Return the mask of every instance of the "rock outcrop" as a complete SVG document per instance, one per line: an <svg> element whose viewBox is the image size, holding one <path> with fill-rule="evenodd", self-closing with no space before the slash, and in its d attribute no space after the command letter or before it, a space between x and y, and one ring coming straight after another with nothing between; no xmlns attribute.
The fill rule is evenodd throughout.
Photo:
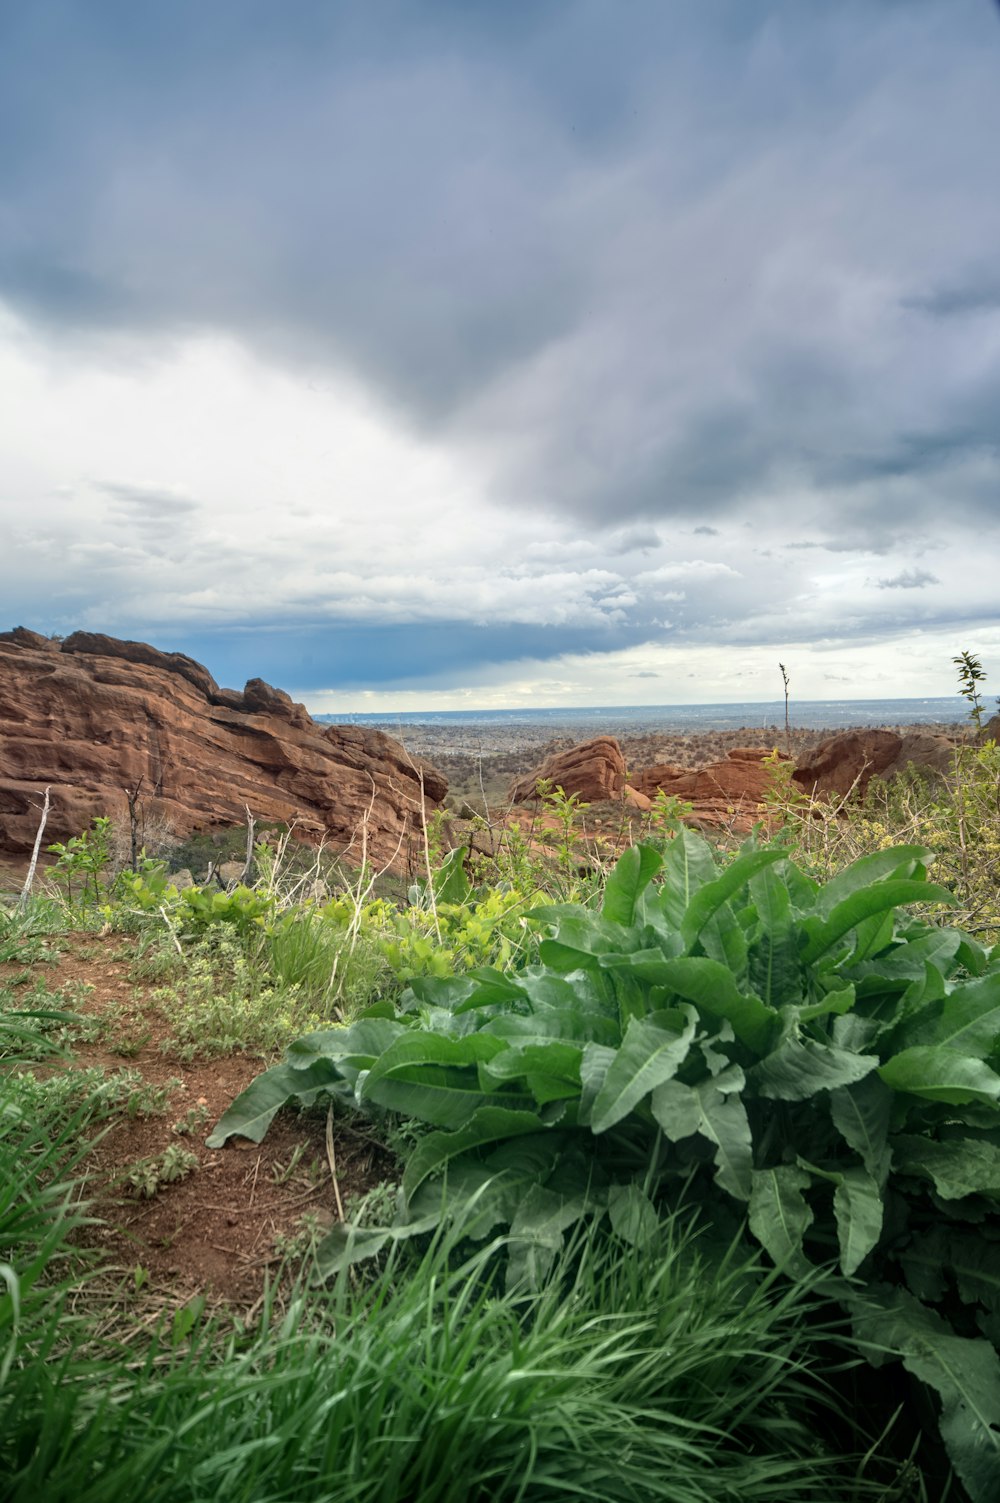
<svg viewBox="0 0 1000 1503"><path fill-rule="evenodd" d="M939 775L950 772L954 767L956 743L946 735L920 729L903 732L899 753L894 760L878 775L887 782L905 769L912 768Z"/></svg>
<svg viewBox="0 0 1000 1503"><path fill-rule="evenodd" d="M794 782L807 795L846 795L854 791L862 798L872 776L884 773L888 768L900 766L903 738L895 732L884 730L863 730L840 733L821 742L799 760L793 773Z"/></svg>
<svg viewBox="0 0 1000 1503"><path fill-rule="evenodd" d="M626 766L620 746L614 737L600 736L549 757L528 776L514 781L510 790L511 803L520 804L538 797L538 784L546 782L553 788L561 787L567 795L578 795L581 800L590 803L619 798L625 786Z"/></svg>
<svg viewBox="0 0 1000 1503"><path fill-rule="evenodd" d="M126 818L126 790L140 784L146 815L169 825L178 836L242 822L248 806L258 822L296 823L296 833L313 842L325 840L350 863L360 864L363 848L370 862L404 870L410 842L420 835L421 783L427 812L437 807L448 789L444 776L381 732L362 726L317 724L287 694L253 678L242 692L220 688L204 667L186 656L93 633L78 632L60 642L18 627L0 635L0 852L24 854L33 844L44 787L52 788L46 842L62 840L85 829L96 814Z"/></svg>
<svg viewBox="0 0 1000 1503"><path fill-rule="evenodd" d="M768 797L775 785L775 765L765 759L776 757L779 762L788 762L787 758L771 749L739 747L730 750L726 758L699 768L684 768L668 762L636 771L631 781L638 793L652 800L660 792L693 805L690 821L708 825L724 825L738 832L748 832L761 817Z"/></svg>
<svg viewBox="0 0 1000 1503"><path fill-rule="evenodd" d="M761 809L774 778L774 769L764 761L774 753L768 748L733 748L725 759L694 770L667 762L636 771L627 782L625 761L618 741L610 737L599 737L549 757L527 777L515 780L510 789L510 801L517 806L538 797L538 783L545 781L592 804L621 799L634 811L647 812L659 791L693 804L691 823L722 825L747 832L761 816Z"/></svg>
<svg viewBox="0 0 1000 1503"><path fill-rule="evenodd" d="M767 816L769 799L780 792L782 779L791 779L791 792L821 796L863 795L873 775L888 780L910 767L940 775L951 770L956 746L950 736L916 727L901 734L883 729L849 731L830 736L804 752L794 766L789 756L771 747L739 746L730 748L725 757L695 768L668 761L635 769L627 777L622 751L616 739L603 736L550 756L528 776L511 784L510 801L517 806L537 798L537 784L544 779L591 804L623 800L632 813L648 811L659 792L693 806L686 821L700 826L722 826L736 833L745 833Z"/></svg>

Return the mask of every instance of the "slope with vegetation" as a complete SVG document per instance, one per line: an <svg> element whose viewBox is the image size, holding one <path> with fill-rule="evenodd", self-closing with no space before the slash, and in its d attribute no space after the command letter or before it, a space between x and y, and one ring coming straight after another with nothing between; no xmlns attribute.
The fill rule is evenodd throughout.
<svg viewBox="0 0 1000 1503"><path fill-rule="evenodd" d="M400 893L363 869L349 884L262 843L254 887L178 890L159 862L114 874L99 825L58 851L45 894L3 910L0 1245L0 1474L10 1499L453 1499L886 1500L995 1499L1000 1477L1000 1106L1000 764L990 743L961 753L949 778L901 780L838 812L775 786L771 835L708 844L661 801L639 842L611 861L581 842L579 805L553 794L550 851L512 834L489 861L428 847L425 879ZM259 1285L225 1281L223 1256L214 1291L167 1283L105 1234L143 1206L217 1204L232 1247L262 1201L263 1179L281 1190ZM83 944L119 968L98 995L80 989ZM184 1270L185 1216L174 1213L173 1261ZM191 1070L189 1092L155 1096ZM144 1151L127 1158L130 1123Z"/></svg>

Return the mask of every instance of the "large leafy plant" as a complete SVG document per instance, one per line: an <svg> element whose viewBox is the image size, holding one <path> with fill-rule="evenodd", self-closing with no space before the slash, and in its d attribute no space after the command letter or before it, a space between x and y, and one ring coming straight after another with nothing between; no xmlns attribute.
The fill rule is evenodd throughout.
<svg viewBox="0 0 1000 1503"><path fill-rule="evenodd" d="M782 846L748 847L723 868L700 837L683 830L663 854L645 845L626 851L608 880L600 912L568 903L534 911L547 928L539 963L513 975L486 968L462 977L414 980L398 1017L387 1007L372 1009L349 1028L308 1035L235 1101L208 1142L218 1147L235 1132L259 1141L281 1104L331 1093L396 1111L429 1125L406 1164L396 1225L366 1230L337 1227L321 1251L327 1269L433 1225L472 1198L480 1236L506 1222L510 1229L510 1278L531 1281L555 1255L567 1228L584 1216L607 1212L616 1231L640 1245L651 1239L661 1205L684 1194L717 1222L736 1211L774 1261L794 1277L836 1259L839 1297L855 1312L857 1334L876 1362L894 1355L940 1395L942 1435L971 1497L992 1500L1000 1464L1000 1275L994 1265L1000 1237L1000 961L963 933L906 916L906 904L948 903L951 894L927 881L925 848L901 847L866 856L821 886L800 871Z"/></svg>

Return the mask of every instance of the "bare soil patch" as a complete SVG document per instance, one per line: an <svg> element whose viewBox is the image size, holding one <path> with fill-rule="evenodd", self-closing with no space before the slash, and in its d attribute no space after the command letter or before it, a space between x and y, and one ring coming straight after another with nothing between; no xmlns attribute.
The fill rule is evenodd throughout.
<svg viewBox="0 0 1000 1503"><path fill-rule="evenodd" d="M63 947L59 959L31 966L32 982L42 979L76 1014L123 1024L122 1038L78 1045L70 1061L35 1069L36 1075L66 1068L100 1068L110 1076L126 1068L141 1075L138 1101L154 1099L157 1110L117 1116L89 1155L91 1213L100 1221L82 1233L82 1241L105 1252L107 1277L120 1276L123 1285L179 1306L200 1293L246 1311L255 1305L290 1253L304 1250L311 1235L322 1235L339 1213L328 1149L326 1111L281 1111L260 1145L234 1138L223 1150L208 1150L204 1139L237 1094L274 1060L239 1052L216 1058L186 1062L168 1049L172 1025L163 1003L130 977L131 946L119 936L88 933L57 937L49 943ZM333 1119L333 1159L341 1201L348 1204L394 1174L394 1158L359 1119ZM190 1171L173 1182L160 1182L151 1195L129 1180L138 1166L160 1163L169 1151L193 1156ZM2 965L0 985L26 970L23 965Z"/></svg>

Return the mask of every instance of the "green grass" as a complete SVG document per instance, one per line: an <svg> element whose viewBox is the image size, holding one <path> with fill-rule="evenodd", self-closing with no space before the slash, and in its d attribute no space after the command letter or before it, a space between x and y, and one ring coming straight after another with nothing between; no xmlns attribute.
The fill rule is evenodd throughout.
<svg viewBox="0 0 1000 1503"><path fill-rule="evenodd" d="M366 1287L342 1278L329 1293L299 1291L283 1320L269 1307L253 1335L197 1323L197 1310L184 1312L142 1345L95 1354L78 1329L58 1339L53 1321L65 1292L21 1324L17 1355L0 1396L0 1473L8 1503L209 1503L261 1503L267 1499L306 1503L474 1503L581 1498L651 1503L830 1503L891 1496L866 1469L862 1441L848 1459L822 1438L840 1422L831 1393L815 1371L820 1350L813 1295L800 1285L781 1288L735 1251L719 1263L703 1260L678 1222L671 1222L647 1259L590 1234L566 1254L541 1292L521 1297L496 1292L492 1247L462 1257L460 1247L440 1239L418 1260L390 1264Z"/></svg>
<svg viewBox="0 0 1000 1503"><path fill-rule="evenodd" d="M71 1036L65 1020L18 1014L59 1010L60 996L24 984L6 992L0 1016L0 1415L0 1496L12 1503L230 1503L463 1503L579 1499L696 1503L861 1503L927 1503L919 1471L875 1456L893 1447L863 1432L844 1333L828 1329L817 1283L768 1275L747 1251L717 1252L676 1213L662 1224L656 1244L638 1251L583 1225L536 1293L501 1292L498 1250L440 1238L429 1246L401 1245L361 1281L355 1268L326 1289L297 1284L286 1307L270 1297L252 1330L230 1319L206 1322L198 1303L181 1308L156 1331L107 1323L88 1267L71 1248L74 1228L88 1215L84 1179L88 1143L113 1112L166 1108L166 1103L136 1105L133 1073L72 1072L40 1081L20 1063ZM134 979L159 983L181 1056L200 1059L238 1049L274 1056L299 1033L335 1022L400 989L377 934L339 929L297 906L247 936L222 923L180 946L157 912L113 911L110 923L138 935ZM934 844L982 937L997 933L997 770L972 767L961 786L898 783L884 799L824 825L800 821L801 852L825 875L856 856L904 838ZM61 927L85 922L48 899L34 899L24 912L0 913L0 958L28 967L52 958Z"/></svg>

